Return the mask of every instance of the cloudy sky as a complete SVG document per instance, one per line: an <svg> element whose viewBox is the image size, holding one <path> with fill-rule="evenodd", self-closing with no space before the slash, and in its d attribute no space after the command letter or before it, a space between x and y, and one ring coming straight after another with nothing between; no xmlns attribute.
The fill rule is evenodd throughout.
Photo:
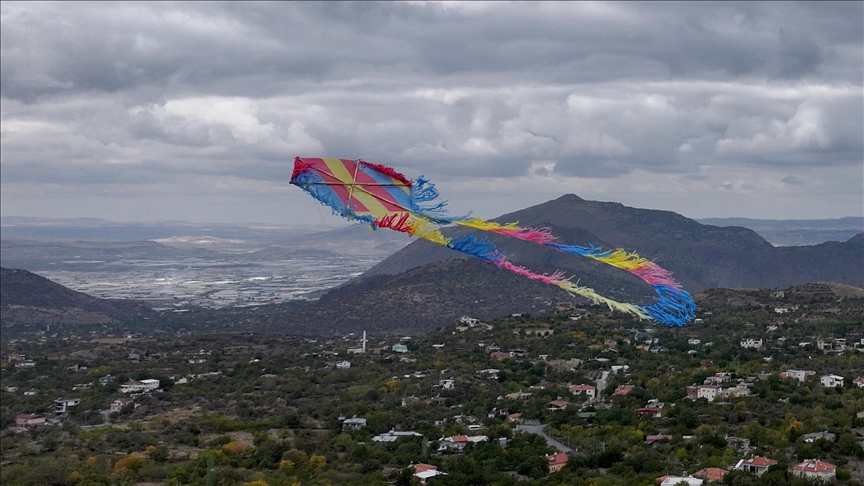
<svg viewBox="0 0 864 486"><path fill-rule="evenodd" d="M0 106L0 213L5 216L98 217L120 221L165 220L284 223L332 222L328 211L289 183L294 155L355 158L391 165L410 176L427 175L450 202L450 210L490 217L572 193L585 198L674 211L689 217L824 218L864 215L864 31L864 3L761 3L335 3L37 3L2 2Z"/></svg>

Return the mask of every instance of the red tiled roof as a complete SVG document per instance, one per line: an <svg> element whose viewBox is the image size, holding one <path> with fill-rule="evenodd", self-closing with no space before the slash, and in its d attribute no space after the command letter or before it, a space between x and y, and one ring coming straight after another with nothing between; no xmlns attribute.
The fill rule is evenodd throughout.
<svg viewBox="0 0 864 486"><path fill-rule="evenodd" d="M662 408L656 407L644 407L636 410L636 413L642 414L653 413L657 413L662 411Z"/></svg>
<svg viewBox="0 0 864 486"><path fill-rule="evenodd" d="M451 439L454 443L461 442L467 442L468 440L467 436L463 435L458 435L460 436L452 436Z"/></svg>
<svg viewBox="0 0 864 486"><path fill-rule="evenodd" d="M569 388L570 391L580 391L594 390L595 388L594 386L583 384L579 384L581 385L574 385Z"/></svg>
<svg viewBox="0 0 864 486"><path fill-rule="evenodd" d="M556 400L548 403L548 405L554 406L555 407L562 408L566 407L569 403L565 401L560 400Z"/></svg>
<svg viewBox="0 0 864 486"><path fill-rule="evenodd" d="M809 459L802 462L795 466L794 466L793 470L805 472L820 472L832 470L838 468L835 465L825 462L818 460Z"/></svg>
<svg viewBox="0 0 864 486"><path fill-rule="evenodd" d="M568 457L563 453L557 453L555 454L546 456L550 466L565 464L568 462Z"/></svg>
<svg viewBox="0 0 864 486"><path fill-rule="evenodd" d="M750 459L744 460L744 464L756 466L770 466L778 463L778 461L760 456L756 456Z"/></svg>
<svg viewBox="0 0 864 486"><path fill-rule="evenodd" d="M616 389L613 395L619 396L623 396L629 394L627 393L631 392L633 387L630 385L619 385Z"/></svg>
<svg viewBox="0 0 864 486"><path fill-rule="evenodd" d="M719 481L723 479L728 472L727 470L712 467L703 469L692 474L693 477L704 479L711 481Z"/></svg>
<svg viewBox="0 0 864 486"><path fill-rule="evenodd" d="M423 463L419 464L416 464L414 467L415 474L423 472L429 470L437 470L437 467L432 465L426 464L421 464Z"/></svg>

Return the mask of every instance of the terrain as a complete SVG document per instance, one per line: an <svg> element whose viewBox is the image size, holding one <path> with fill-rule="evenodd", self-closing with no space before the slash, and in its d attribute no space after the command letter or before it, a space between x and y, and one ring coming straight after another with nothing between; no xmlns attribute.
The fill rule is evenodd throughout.
<svg viewBox="0 0 864 486"><path fill-rule="evenodd" d="M676 279L692 293L711 288L780 288L825 281L864 288L864 232L844 242L826 242L813 246L775 247L752 230L741 227L721 227L702 224L672 212L632 208L616 203L587 201L571 194L561 198L496 218L499 223L517 221L524 227L548 227L562 242L632 250L673 272ZM581 302L561 290L533 282L451 250L421 240L412 243L368 270L360 277L332 290L297 314L286 316L277 329L285 333L332 332L393 329L408 334L422 334L462 315L487 318L514 313L546 312L562 302ZM616 299L645 304L653 302L653 290L633 276L602 264L514 239L491 235L487 236L515 263L542 274L562 270L577 277L580 283ZM446 228L447 236L470 233L463 228Z"/></svg>

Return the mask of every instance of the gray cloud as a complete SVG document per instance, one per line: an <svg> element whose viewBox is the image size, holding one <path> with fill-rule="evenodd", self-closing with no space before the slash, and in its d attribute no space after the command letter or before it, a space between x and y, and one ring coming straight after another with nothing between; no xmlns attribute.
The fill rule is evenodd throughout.
<svg viewBox="0 0 864 486"><path fill-rule="evenodd" d="M0 34L2 117L2 214L25 214L42 183L65 210L76 207L79 187L137 187L136 198L180 201L192 196L164 191L168 187L197 194L195 201L218 197L213 190L270 192L273 184L286 184L294 155L362 158L395 165L410 175L425 174L471 204L473 194L521 185L526 199L508 198L507 211L557 196L548 190L572 192L606 186L608 200L641 193L636 182L649 176L656 185L687 187L697 199L708 189L746 199L760 193L825 208L825 217L861 213L864 194L847 179L862 170L862 55L864 8L861 3L421 3L32 3L3 2ZM282 221L296 216L250 204L249 218ZM628 203L687 212L693 204L670 207L645 194ZM833 184L842 190L830 206L812 190ZM124 192L112 189L102 196L107 207ZM779 183L761 186L746 171ZM784 205L792 218L795 205Z"/></svg>

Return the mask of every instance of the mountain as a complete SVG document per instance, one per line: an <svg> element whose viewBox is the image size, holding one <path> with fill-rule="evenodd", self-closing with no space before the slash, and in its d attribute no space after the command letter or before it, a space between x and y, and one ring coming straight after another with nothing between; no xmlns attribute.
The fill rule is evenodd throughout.
<svg viewBox="0 0 864 486"><path fill-rule="evenodd" d="M845 241L803 247L775 247L749 228L704 225L673 212L633 208L617 203L584 200L572 194L496 218L497 222L519 221L525 227L548 227L564 243L628 249L672 271L679 282L692 293L711 288L782 288L825 280L864 288L864 233ZM513 313L547 311L560 301L579 301L557 288L524 279L489 264L419 239L375 266L359 278L333 290L298 314L286 316L279 330L288 333L340 333L365 330L415 334L428 332L465 314L482 319ZM653 302L653 290L634 276L603 264L519 240L487 234L513 262L541 273L561 269L584 284L616 299L643 304ZM445 228L447 236L474 232L464 228Z"/></svg>
<svg viewBox="0 0 864 486"><path fill-rule="evenodd" d="M753 230L776 246L814 245L828 241L845 241L859 233L864 232L864 217L846 217L837 219L803 220L769 220L742 218L721 218L697 219L702 224L718 226L739 226Z"/></svg>
<svg viewBox="0 0 864 486"><path fill-rule="evenodd" d="M23 270L0 268L0 327L6 328L13 327L21 328L34 327L41 327L47 324L101 324L114 323L135 317L153 315L152 311L142 304L132 301L99 299L64 287L36 274Z"/></svg>

